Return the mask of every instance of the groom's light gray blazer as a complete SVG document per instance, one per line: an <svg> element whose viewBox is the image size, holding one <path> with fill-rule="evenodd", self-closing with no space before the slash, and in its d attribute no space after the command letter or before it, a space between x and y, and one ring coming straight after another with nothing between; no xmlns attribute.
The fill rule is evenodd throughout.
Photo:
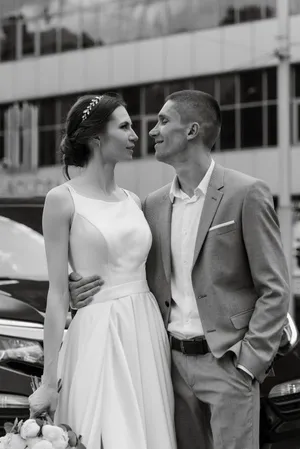
<svg viewBox="0 0 300 449"><path fill-rule="evenodd" d="M269 190L264 182L216 164L211 179L205 200L196 242L192 280L199 312L208 344L214 356L220 359L229 349L237 355L237 362L249 369L260 382L264 379L271 365L279 345L288 309L290 295L288 270L283 252L277 216L273 207L273 200ZM169 319L171 307L171 262L170 245L172 204L169 196L170 184L148 195L144 203L144 212L153 234L153 242L147 263L147 275L149 286L157 300L166 325Z"/></svg>

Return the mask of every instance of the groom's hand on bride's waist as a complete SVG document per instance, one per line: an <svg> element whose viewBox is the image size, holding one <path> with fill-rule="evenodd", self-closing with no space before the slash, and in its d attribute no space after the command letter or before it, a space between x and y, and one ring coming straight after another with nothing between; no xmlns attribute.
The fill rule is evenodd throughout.
<svg viewBox="0 0 300 449"><path fill-rule="evenodd" d="M99 275L95 275L87 277L83 277L79 274L73 271L69 276L69 287L71 304L71 308L76 310L86 306L93 300L93 296L101 290L101 287L104 283L103 279Z"/></svg>

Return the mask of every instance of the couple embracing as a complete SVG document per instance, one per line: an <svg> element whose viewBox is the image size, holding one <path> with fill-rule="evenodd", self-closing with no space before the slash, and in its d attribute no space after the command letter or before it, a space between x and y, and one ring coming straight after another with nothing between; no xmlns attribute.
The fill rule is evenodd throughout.
<svg viewBox="0 0 300 449"><path fill-rule="evenodd" d="M66 172L69 165L84 167L80 175L51 190L46 197L43 224L49 275L49 286L44 336L45 365L42 386L29 398L33 416L46 409L55 414L55 421L68 423L82 438L88 449L259 449L259 385L269 373L281 340L289 303L289 278L271 193L264 182L214 163L211 150L221 130L221 114L217 100L204 92L188 90L170 94L159 113L157 124L149 133L154 140L156 160L172 165L177 173L172 183L148 195L142 206L136 195L116 185L114 171L117 162L130 160L137 137L123 100L115 94L81 97L68 112L66 134L61 145ZM70 298L74 308L78 309L61 347ZM61 391L57 393L58 378L62 381ZM68 277L68 261L74 272Z"/></svg>

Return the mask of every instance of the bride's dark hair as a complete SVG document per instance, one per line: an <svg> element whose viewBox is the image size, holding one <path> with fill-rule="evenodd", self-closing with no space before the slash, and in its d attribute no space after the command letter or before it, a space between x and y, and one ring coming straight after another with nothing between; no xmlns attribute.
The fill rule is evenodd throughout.
<svg viewBox="0 0 300 449"><path fill-rule="evenodd" d="M97 136L104 131L112 113L117 107L122 106L127 107L121 95L111 92L101 95L86 95L79 98L68 112L65 127L64 135L60 145L60 151L64 168L64 172L67 178L70 179L68 168L70 166L83 167L88 163L90 156L90 149L87 144L90 139Z"/></svg>

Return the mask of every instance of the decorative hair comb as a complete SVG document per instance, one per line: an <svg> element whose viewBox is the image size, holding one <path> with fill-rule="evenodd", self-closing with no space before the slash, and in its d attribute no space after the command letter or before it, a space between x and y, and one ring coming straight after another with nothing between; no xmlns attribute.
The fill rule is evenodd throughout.
<svg viewBox="0 0 300 449"><path fill-rule="evenodd" d="M103 96L97 96L91 100L87 108L83 111L82 120L83 121L89 116L92 110L100 101Z"/></svg>

